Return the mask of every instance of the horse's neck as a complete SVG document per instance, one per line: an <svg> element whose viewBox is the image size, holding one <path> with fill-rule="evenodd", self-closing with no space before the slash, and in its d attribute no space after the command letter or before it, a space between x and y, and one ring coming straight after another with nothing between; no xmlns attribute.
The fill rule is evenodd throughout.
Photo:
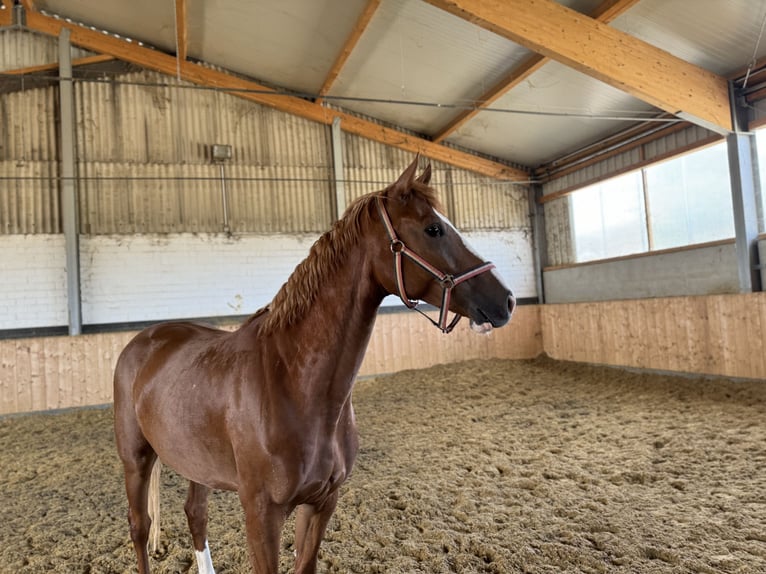
<svg viewBox="0 0 766 574"><path fill-rule="evenodd" d="M319 289L316 299L305 316L284 329L275 331L266 336L262 343L280 356L289 374L280 384L292 387L295 394L303 395L307 399L320 396L335 401L340 407L347 399L365 353L373 327L377 310L385 294L373 280L363 251L359 248L350 253L332 276Z"/></svg>

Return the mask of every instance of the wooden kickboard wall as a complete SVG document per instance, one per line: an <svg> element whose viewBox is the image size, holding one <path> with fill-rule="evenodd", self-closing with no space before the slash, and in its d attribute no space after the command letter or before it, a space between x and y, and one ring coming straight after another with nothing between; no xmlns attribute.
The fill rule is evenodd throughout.
<svg viewBox="0 0 766 574"><path fill-rule="evenodd" d="M766 346L763 341L766 330L766 293L753 293L689 297L680 297L556 305L546 305L541 308L543 343L545 352L554 359L657 370L718 375L739 378L766 379Z"/></svg>
<svg viewBox="0 0 766 574"><path fill-rule="evenodd" d="M114 366L121 351L136 331L84 335L73 337L63 336L0 340L0 415L111 403L112 399L112 378ZM419 315L411 312L380 313L359 376L381 374L476 358L533 358L543 351L538 306L526 306L518 309L513 320L514 328L497 329L488 335L481 335L470 331L467 320L463 320L451 334L444 335Z"/></svg>
<svg viewBox="0 0 766 574"><path fill-rule="evenodd" d="M380 313L360 375L369 376L476 358L527 359L545 352L554 359L637 368L766 380L766 293L702 296L519 307L510 326L482 335L471 332L465 319L451 335L443 335L416 313ZM135 332L115 332L74 337L48 337L0 340L0 414L19 413L109 403L112 399L112 372L119 353Z"/></svg>

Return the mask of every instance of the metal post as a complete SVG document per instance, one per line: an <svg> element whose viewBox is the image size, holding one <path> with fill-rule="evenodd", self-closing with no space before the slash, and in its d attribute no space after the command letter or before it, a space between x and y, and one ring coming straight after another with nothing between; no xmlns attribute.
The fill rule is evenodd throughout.
<svg viewBox="0 0 766 574"><path fill-rule="evenodd" d="M758 233L757 204L760 193L760 184L757 164L754 134L747 132L747 121L746 108L740 105L732 82L730 86L730 98L735 131L727 136L727 144L736 240L736 247L740 292L744 293L762 290L758 263Z"/></svg>
<svg viewBox="0 0 766 574"><path fill-rule="evenodd" d="M232 159L232 146L228 144L212 144L212 158L214 162L219 164L221 189L221 198L223 217L223 230L227 235L231 235L229 212L228 192L226 182L225 161Z"/></svg>
<svg viewBox="0 0 766 574"><path fill-rule="evenodd" d="M528 194L528 198L531 222L532 226L534 269L536 278L536 283L538 303L543 304L545 300L543 277L543 271L546 261L546 253L547 249L544 214L542 206L539 202L539 198L542 197L542 186L535 184L529 187Z"/></svg>
<svg viewBox="0 0 766 574"><path fill-rule="evenodd" d="M69 335L79 335L82 331L79 236L78 196L75 177L75 127L70 35L70 30L63 28L59 37L59 66L60 80L59 84L60 134L59 148L61 161L61 198L62 224L65 238L68 315Z"/></svg>
<svg viewBox="0 0 766 574"><path fill-rule="evenodd" d="M226 235L231 233L229 221L228 193L226 184L225 169L223 161L219 162L220 170L221 193L223 216L223 228Z"/></svg>
<svg viewBox="0 0 766 574"><path fill-rule="evenodd" d="M341 126L341 118L335 117L332 123L332 145L335 201L336 219L339 219L345 211L346 207L346 203L344 179L343 146L343 142Z"/></svg>

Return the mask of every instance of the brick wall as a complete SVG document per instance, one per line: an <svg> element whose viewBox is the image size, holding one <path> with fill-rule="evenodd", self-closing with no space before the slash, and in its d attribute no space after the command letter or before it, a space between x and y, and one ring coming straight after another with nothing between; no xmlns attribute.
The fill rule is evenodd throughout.
<svg viewBox="0 0 766 574"><path fill-rule="evenodd" d="M83 321L86 325L249 314L269 302L296 266L307 255L316 235L236 235L183 233L142 235L97 235L81 237L81 285ZM0 235L0 330L67 325L67 313L64 239L62 235ZM465 233L469 243L484 257L492 261L518 297L532 297L536 294L530 241L522 231ZM391 297L383 304L399 304L398 299Z"/></svg>
<svg viewBox="0 0 766 574"><path fill-rule="evenodd" d="M36 234L38 235L0 235L0 329L10 329L30 327L60 326L67 324L66 280L65 263L65 247L63 235Z"/></svg>

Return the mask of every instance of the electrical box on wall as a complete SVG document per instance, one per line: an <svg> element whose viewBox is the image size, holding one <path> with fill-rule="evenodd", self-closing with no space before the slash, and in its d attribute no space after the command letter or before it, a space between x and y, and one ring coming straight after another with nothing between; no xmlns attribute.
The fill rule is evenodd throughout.
<svg viewBox="0 0 766 574"><path fill-rule="evenodd" d="M212 144L212 157L214 161L223 161L228 160L232 158L232 146L227 144Z"/></svg>

